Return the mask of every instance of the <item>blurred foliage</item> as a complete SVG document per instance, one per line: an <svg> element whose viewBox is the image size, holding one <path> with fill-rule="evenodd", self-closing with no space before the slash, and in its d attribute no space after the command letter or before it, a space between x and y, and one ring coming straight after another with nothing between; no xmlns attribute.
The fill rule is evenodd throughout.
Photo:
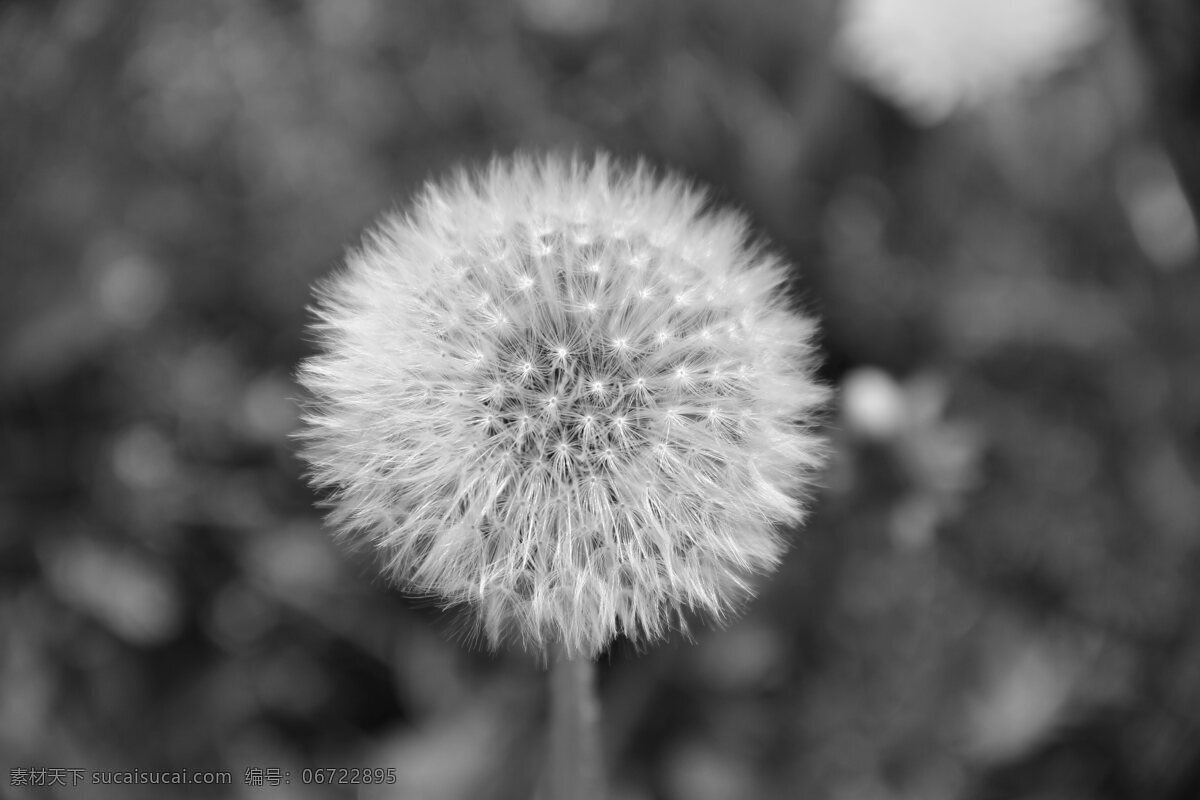
<svg viewBox="0 0 1200 800"><path fill-rule="evenodd" d="M9 786L12 767L232 770L234 786L180 796L528 798L541 766L543 677L521 653L481 654L456 639L454 623L435 606L379 585L365 556L341 553L325 532L287 440L297 421L291 370L311 346L302 335L309 289L374 217L449 165L519 148L600 147L687 171L751 214L796 265L796 296L825 319L826 377L842 391L828 422L836 455L814 513L784 565L736 623L639 654L619 641L601 668L614 797L713 800L733 798L1186 800L1200 796L1200 261L1186 194L1200 176L1163 133L1194 125L1197 71L1158 72L1196 49L1144 60L1136 42L1173 18L1157 0L1135 28L1112 2L1104 35L1071 66L932 127L918 127L839 71L830 46L840 7L832 0L666 1L560 0L101 2L0 3L0 747L1 785L16 797L84 796ZM299 785L302 768L396 766L400 783L387 792ZM243 787L246 766L289 769L290 787ZM91 786L92 798L161 797L162 793Z"/></svg>

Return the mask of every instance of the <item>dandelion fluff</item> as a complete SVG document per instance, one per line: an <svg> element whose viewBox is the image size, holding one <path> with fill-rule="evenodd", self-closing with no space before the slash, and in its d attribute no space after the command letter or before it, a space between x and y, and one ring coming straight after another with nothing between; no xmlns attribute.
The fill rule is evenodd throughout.
<svg viewBox="0 0 1200 800"><path fill-rule="evenodd" d="M664 637L690 608L719 621L747 591L750 577L776 567L784 545L776 526L801 521L803 490L822 456L811 422L826 392L813 378L812 322L790 310L781 293L787 270L777 259L748 244L745 221L734 213L709 211L705 195L675 177L659 178L642 164L626 171L601 154L591 162L553 157L498 159L482 172L427 185L410 214L387 216L318 292L315 329L321 350L301 366L299 378L311 395L301 440L313 484L330 492L330 524L351 541L378 549L389 577L404 588L467 607L489 645L511 640L540 653L555 645L573 657L594 655L620 633L640 642Z"/></svg>
<svg viewBox="0 0 1200 800"><path fill-rule="evenodd" d="M838 40L839 59L847 69L902 107L915 121L925 124L939 123L959 109L982 104L986 100L1044 76L1070 61L1101 33L1103 17L1097 0L846 0Z"/></svg>

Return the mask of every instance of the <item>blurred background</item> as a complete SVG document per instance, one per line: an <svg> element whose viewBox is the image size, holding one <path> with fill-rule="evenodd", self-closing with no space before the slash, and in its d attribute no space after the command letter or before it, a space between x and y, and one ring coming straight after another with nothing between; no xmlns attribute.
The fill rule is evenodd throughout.
<svg viewBox="0 0 1200 800"><path fill-rule="evenodd" d="M641 652L617 641L600 665L612 797L633 800L827 799L832 800L1195 800L1200 792L1200 274L1194 211L1200 198L1200 10L1188 0L985 2L834 0L221 0L209 2L0 2L0 797L528 799L539 775L545 710L542 673L521 653L484 654L463 646L443 612L381 585L366 560L332 544L288 439L297 424L293 368L313 347L303 334L311 283L329 272L367 224L451 166L521 149L598 148L686 172L747 213L794 263L797 300L823 318L824 378L839 390L827 423L835 457L784 565L734 623ZM211 788L25 787L22 770L230 770L233 784ZM303 786L305 768L395 767L394 787Z"/></svg>

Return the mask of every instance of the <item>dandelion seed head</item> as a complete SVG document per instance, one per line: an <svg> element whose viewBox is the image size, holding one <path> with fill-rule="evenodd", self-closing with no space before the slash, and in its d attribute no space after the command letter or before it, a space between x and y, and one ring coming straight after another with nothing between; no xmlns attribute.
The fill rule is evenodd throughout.
<svg viewBox="0 0 1200 800"><path fill-rule="evenodd" d="M803 496L822 457L813 419L827 392L813 379L812 323L789 308L779 291L787 278L783 264L747 242L744 222L734 213L707 210L705 195L676 178L655 176L644 164L624 170L602 154L590 162L577 159L498 159L482 172L430 185L409 214L386 217L318 293L316 332L321 348L298 372L311 397L300 439L313 484L329 492L329 523L348 539L378 549L389 577L402 587L468 608L489 645L513 641L540 653L555 644L571 655L595 655L619 635L650 642L683 625L686 610L723 620L745 596L752 575L774 569L785 546L777 527L803 519Z"/></svg>
<svg viewBox="0 0 1200 800"><path fill-rule="evenodd" d="M1093 0L849 0L843 4L837 50L841 65L902 107L914 121L923 124L939 123L959 109L980 105L989 99L1047 75L1078 56L1080 51L1097 39L1103 28L1103 5Z"/></svg>

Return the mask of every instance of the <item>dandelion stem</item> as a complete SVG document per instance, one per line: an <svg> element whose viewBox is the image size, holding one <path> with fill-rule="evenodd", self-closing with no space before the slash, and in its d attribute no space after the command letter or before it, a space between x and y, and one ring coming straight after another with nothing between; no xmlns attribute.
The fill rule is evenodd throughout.
<svg viewBox="0 0 1200 800"><path fill-rule="evenodd" d="M603 796L603 777L601 765L599 731L599 705L596 695L594 662L586 658L569 659L560 651L550 664L550 711L548 768L545 800L600 800Z"/></svg>

